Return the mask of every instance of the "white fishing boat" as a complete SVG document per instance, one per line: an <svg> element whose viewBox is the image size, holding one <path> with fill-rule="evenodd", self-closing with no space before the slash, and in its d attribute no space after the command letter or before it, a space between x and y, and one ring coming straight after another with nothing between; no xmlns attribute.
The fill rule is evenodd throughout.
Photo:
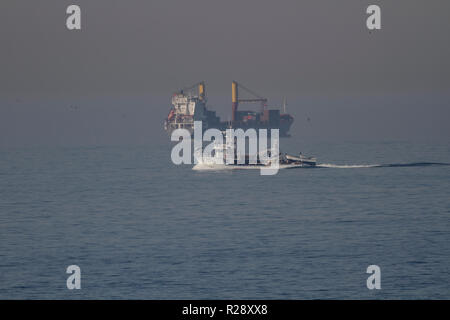
<svg viewBox="0 0 450 320"><path fill-rule="evenodd" d="M238 153L234 145L230 143L225 143L221 144L214 144L212 155L206 156L200 153L196 156L197 163L193 168L193 170L213 170L236 169L259 169L273 166L273 162L277 160L279 169L309 167L314 167L316 164L316 158L312 157L306 157L300 153L299 156L295 156L284 153L278 153L273 149L269 149L261 151L259 153L251 155L243 153ZM231 160L226 161L232 156Z"/></svg>

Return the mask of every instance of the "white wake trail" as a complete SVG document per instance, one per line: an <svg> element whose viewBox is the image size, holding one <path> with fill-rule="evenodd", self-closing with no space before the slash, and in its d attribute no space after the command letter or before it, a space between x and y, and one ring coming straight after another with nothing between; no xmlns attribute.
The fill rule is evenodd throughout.
<svg viewBox="0 0 450 320"><path fill-rule="evenodd" d="M378 164L367 164L349 165L342 165L332 164L328 164L324 163L326 164L317 164L316 167L329 168L342 168L346 169L353 168L370 168L379 167L382 165Z"/></svg>

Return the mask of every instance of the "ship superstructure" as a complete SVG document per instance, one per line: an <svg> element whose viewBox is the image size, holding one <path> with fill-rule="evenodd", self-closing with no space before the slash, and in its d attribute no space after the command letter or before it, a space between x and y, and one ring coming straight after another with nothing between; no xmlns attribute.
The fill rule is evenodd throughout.
<svg viewBox="0 0 450 320"><path fill-rule="evenodd" d="M253 92L235 81L232 81L232 120L228 122L221 121L214 111L208 110L206 104L207 102L205 82L201 82L191 87L179 91L172 96L172 106L165 121L165 129L170 135L173 130L180 128L186 129L193 133L194 121L202 121L202 129L216 128L220 130L227 128L241 128L245 130L250 128L259 129L280 129L279 133L281 137L285 137L289 136L289 129L293 122L293 117L285 112L280 112L279 108L271 109L267 108L267 99ZM248 103L259 103L261 108L260 111L244 110L240 110L239 105ZM239 97L239 89L251 95L251 98L245 99Z"/></svg>
<svg viewBox="0 0 450 320"><path fill-rule="evenodd" d="M207 100L204 81L197 84L189 88L183 89L176 93L172 97L172 106L165 121L165 129L170 135L173 130L181 128L186 129L193 133L194 125L194 121L202 121L203 129L205 130L209 128L217 128L221 129L225 124L221 122L215 111L211 111L206 108L206 104ZM194 88L198 89L198 93L194 93Z"/></svg>

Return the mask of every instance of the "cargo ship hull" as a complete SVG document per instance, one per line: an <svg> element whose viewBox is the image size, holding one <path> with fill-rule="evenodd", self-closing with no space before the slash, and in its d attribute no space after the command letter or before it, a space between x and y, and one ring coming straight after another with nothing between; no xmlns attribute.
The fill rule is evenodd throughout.
<svg viewBox="0 0 450 320"><path fill-rule="evenodd" d="M238 99L238 85L234 80L232 83L232 121L226 122L220 120L215 111L208 110L206 106L207 101L204 82L195 85L198 89L198 93L192 94L183 90L173 95L172 100L172 106L166 119L165 118L164 128L170 136L175 129L186 129L193 135L195 121L202 121L202 130L213 128L223 131L228 128L241 129L245 130L250 129L279 129L279 137L290 137L289 131L293 121L293 117L286 113L280 113L280 109L267 109L266 106L267 99L258 97L254 99ZM255 103L261 103L261 112L238 110L238 104L247 102Z"/></svg>

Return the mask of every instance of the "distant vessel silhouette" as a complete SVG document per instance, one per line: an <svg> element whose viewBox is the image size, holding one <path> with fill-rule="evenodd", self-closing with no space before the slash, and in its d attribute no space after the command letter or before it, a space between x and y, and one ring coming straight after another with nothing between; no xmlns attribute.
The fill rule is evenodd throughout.
<svg viewBox="0 0 450 320"><path fill-rule="evenodd" d="M193 133L194 125L194 121L202 121L202 126L203 130L211 128L215 128L223 130L229 127L237 129L241 128L245 130L250 128L259 129L279 129L279 133L280 137L289 137L289 130L293 122L293 117L285 112L286 106L285 99L283 103L283 113L278 109L267 109L267 99L260 96L233 80L232 85L232 120L228 122L220 120L215 111L208 110L206 105L207 101L205 86L205 82L200 82L188 88L183 89L176 93L172 97L172 106L164 123L165 130L170 134L176 129L181 128L186 129ZM261 107L261 111L238 110L239 105L243 103L260 103ZM240 99L238 93L240 88L254 97L250 99ZM196 87L198 92L193 92Z"/></svg>

